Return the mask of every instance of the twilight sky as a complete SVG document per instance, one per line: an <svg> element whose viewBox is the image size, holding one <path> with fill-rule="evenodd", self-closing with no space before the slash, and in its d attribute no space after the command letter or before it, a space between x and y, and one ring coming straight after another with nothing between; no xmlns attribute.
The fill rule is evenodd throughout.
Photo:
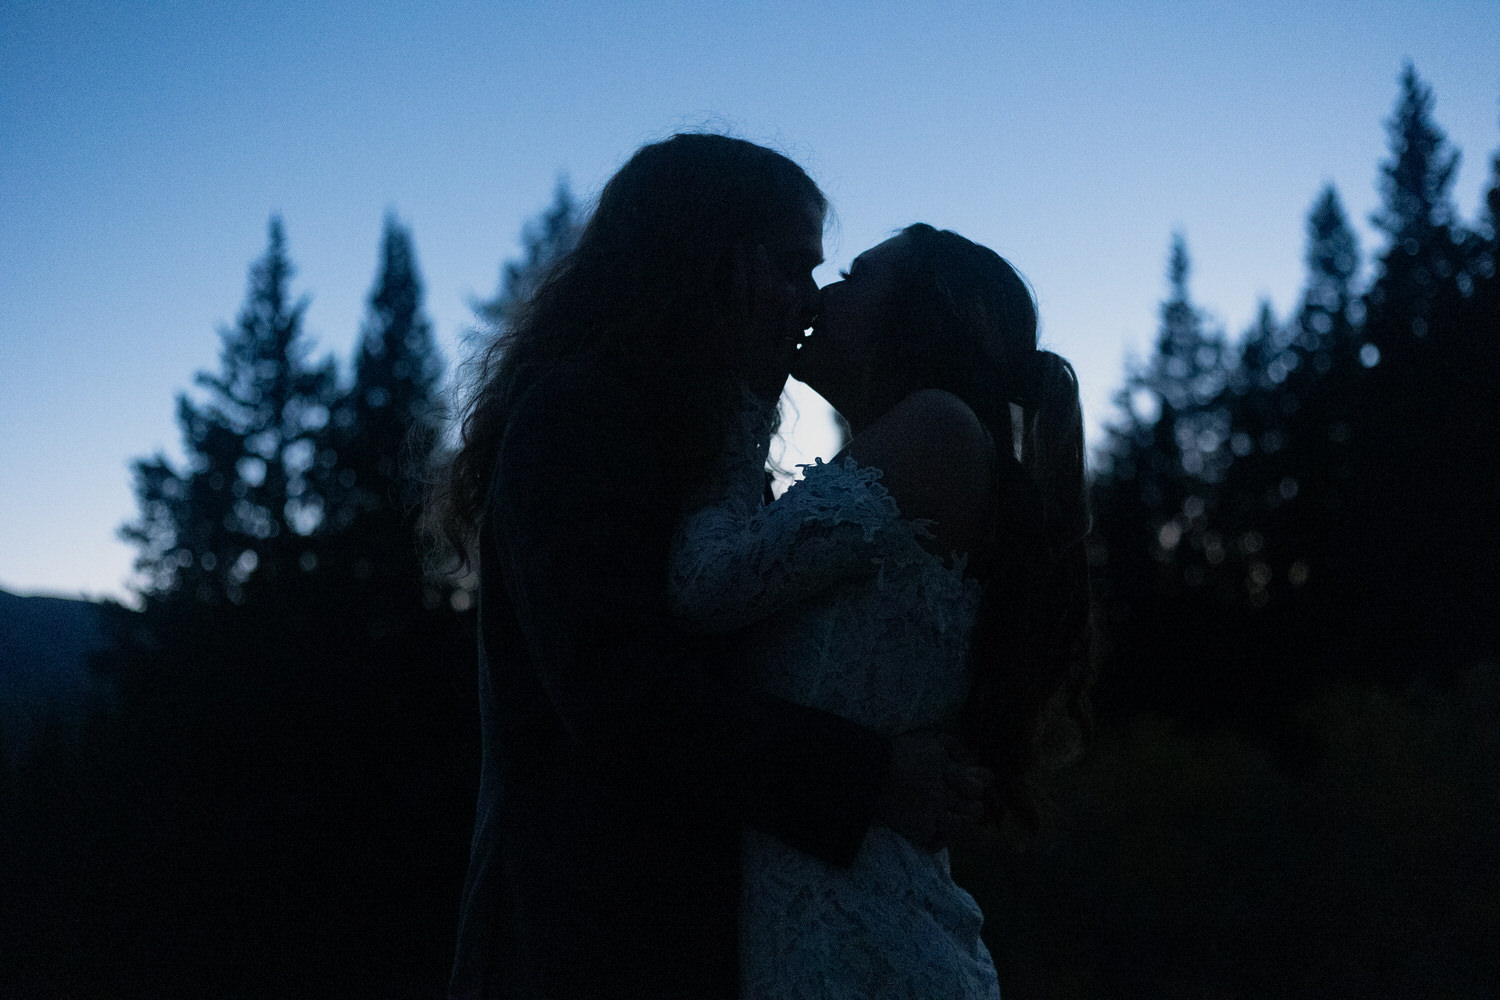
<svg viewBox="0 0 1500 1000"><path fill-rule="evenodd" d="M1464 220L1475 219L1500 135L1500 4L1493 0L1147 3L645 2L285 3L4 2L0 8L0 587L13 592L127 597L132 550L114 534L135 512L127 462L158 450L181 456L172 397L217 363L218 328L234 320L273 211L283 215L314 350L347 361L373 280L382 215L390 208L413 229L431 317L450 362L460 356L472 298L494 293L501 262L518 254L521 224L545 207L560 172L587 199L637 146L683 128L716 128L777 147L805 165L834 203L823 282L856 254L912 220L954 229L1007 255L1036 287L1046 345L1076 361L1092 430L1107 422L1128 352L1144 353L1154 334L1171 232L1182 230L1193 253L1193 295L1232 336L1248 327L1263 296L1286 316L1300 292L1304 217L1323 182L1336 183L1368 256L1382 245L1369 225L1402 60L1409 58L1436 93L1436 118L1464 157L1453 195ZM822 454L828 426L815 397L802 397L802 452Z"/></svg>

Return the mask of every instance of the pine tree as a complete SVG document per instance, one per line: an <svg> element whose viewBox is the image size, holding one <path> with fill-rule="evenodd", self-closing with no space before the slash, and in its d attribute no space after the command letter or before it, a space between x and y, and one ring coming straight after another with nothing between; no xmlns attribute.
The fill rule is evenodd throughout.
<svg viewBox="0 0 1500 1000"><path fill-rule="evenodd" d="M1296 361L1283 385L1278 406L1286 415L1287 446L1281 481L1291 495L1273 532L1276 581L1283 590L1299 590L1311 581L1316 592L1328 594L1328 581L1321 579L1340 558L1328 547L1336 526L1349 509L1353 467L1350 439L1355 406L1363 392L1367 367L1362 358L1361 307L1352 283L1359 267L1358 246L1335 189L1329 184L1318 197L1308 217L1306 252L1307 282L1289 351Z"/></svg>
<svg viewBox="0 0 1500 1000"><path fill-rule="evenodd" d="M1232 459L1217 496L1213 529L1206 537L1205 557L1216 570L1214 574L1218 596L1228 604L1261 607L1269 601L1272 565L1268 560L1267 539L1272 513L1290 498L1285 473L1288 443L1287 416L1283 409L1285 384L1296 356L1287 345L1288 334L1276 318L1270 302L1262 300L1255 324L1247 331L1241 343L1238 362L1230 376L1226 398L1229 415L1228 451Z"/></svg>
<svg viewBox="0 0 1500 1000"><path fill-rule="evenodd" d="M1168 266L1169 296L1161 307L1161 322L1153 354L1147 363L1128 375L1119 399L1123 421L1111 430L1105 456L1105 479L1134 495L1131 503L1146 519L1156 562L1177 566L1179 575L1193 560L1184 559L1180 547L1185 542L1202 552L1201 526L1211 514L1212 484L1220 482L1227 467L1229 415L1222 401L1229 373L1227 347L1221 334L1210 329L1202 312L1191 300L1188 284L1190 263L1185 241L1180 234L1173 237ZM1200 572L1186 574L1190 586L1202 581Z"/></svg>
<svg viewBox="0 0 1500 1000"><path fill-rule="evenodd" d="M444 367L421 303L423 293L410 232L392 215L384 223L377 283L369 298L368 312L355 352L353 385L336 406L319 463L335 475L327 490L338 498L325 529L331 535L356 529L358 520L372 515L404 521L408 536L420 495L421 476L431 452L438 442L442 415L439 394ZM357 572L368 577L368 567Z"/></svg>
<svg viewBox="0 0 1500 1000"><path fill-rule="evenodd" d="M327 422L335 384L333 364L309 365L301 325L307 299L292 299L289 286L294 270L287 255L282 221L272 217L267 252L252 266L248 296L235 325L222 330L221 367L217 374L200 373L195 380L210 393L202 404L180 394L176 403L188 462L180 471L160 454L134 464L140 518L122 529L122 536L141 548L136 564L149 597L183 597L204 603L241 602L256 583L272 587L316 563L311 536L322 523L323 498L311 489L316 435Z"/></svg>
<svg viewBox="0 0 1500 1000"><path fill-rule="evenodd" d="M1351 311L1355 301L1353 282L1359 266L1359 251L1357 238L1349 225L1336 188L1329 183L1319 194L1308 216L1306 249L1304 259L1308 275L1299 322L1298 344L1309 353L1326 349L1334 352L1349 339L1348 334L1353 322ZM1331 357L1327 363L1314 363L1318 371L1327 371L1334 362Z"/></svg>
<svg viewBox="0 0 1500 1000"><path fill-rule="evenodd" d="M1187 682L1182 673L1205 638L1205 619L1197 610L1204 601L1214 539L1207 529L1216 516L1217 486L1227 468L1229 414L1223 400L1228 374L1226 345L1191 299L1188 285L1190 262L1185 242L1179 234L1173 238L1168 267L1169 293L1161 308L1161 324L1152 357L1129 374L1117 399L1122 413L1099 457L1101 466L1093 487L1094 534L1090 558L1096 569L1096 590L1114 649L1115 671L1107 675L1100 703L1113 702L1117 711L1147 705L1163 709L1166 699L1181 699L1218 681L1200 671L1198 680Z"/></svg>
<svg viewBox="0 0 1500 1000"><path fill-rule="evenodd" d="M1474 622L1489 616L1475 605L1479 596L1494 593L1492 558L1475 554L1475 538L1494 518L1496 449L1490 428L1496 418L1496 331L1485 329L1475 304L1485 262L1483 238L1461 225L1448 197L1460 158L1432 117L1433 95L1409 63L1402 72L1400 97L1388 127L1390 158L1381 166L1383 208L1373 219L1390 241L1376 261L1376 278L1365 298L1363 362L1371 367L1351 408L1354 473L1349 514L1341 522L1340 543L1349 557L1345 581L1372 662L1381 676L1400 677L1416 672L1444 676L1478 652Z"/></svg>
<svg viewBox="0 0 1500 1000"><path fill-rule="evenodd" d="M1473 272L1474 290L1473 299L1477 325L1481 331L1487 331L1491 339L1500 340L1500 152L1492 158L1492 173L1481 223L1482 229L1480 250L1475 256Z"/></svg>
<svg viewBox="0 0 1500 1000"><path fill-rule="evenodd" d="M305 982L346 974L363 949L440 955L449 942L441 915L451 903L432 896L431 885L451 882L462 863L465 817L472 809L473 626L436 599L429 608L413 532L415 487L402 458L430 451L438 437L435 396L442 369L421 304L421 285L408 230L387 219L377 279L346 394L338 395L332 364L308 367L299 334L304 301L292 299L282 226L273 219L270 249L252 270L250 295L235 327L225 331L222 372L199 379L210 392L206 404L181 403L190 461L181 474L158 456L136 474L152 477L140 524L126 530L158 542L170 590L148 592L145 613L120 622L109 671L118 693L119 723L115 755L142 787L125 807L144 817L126 868L160 872L177 863L202 875L186 886L153 883L172 936L194 936L170 915L189 912L209 926L233 927L241 954L294 954L285 970L235 967L216 938L179 963L183 979L206 979L210 968L252 985L282 975ZM215 546L258 557L244 577L204 578L202 604L178 577L177 552L188 552L188 570L210 564L193 545L199 525ZM294 946L313 927L323 945L313 953Z"/></svg>
<svg viewBox="0 0 1500 1000"><path fill-rule="evenodd" d="M1352 281L1358 266L1358 249L1335 190L1330 185L1320 193L1309 214L1305 255L1308 277L1297 318L1287 328L1278 327L1265 303L1256 326L1246 335L1232 384L1230 449L1235 457L1223 488L1223 533L1234 574L1229 589L1259 608L1306 585L1314 565L1326 570L1323 548L1333 520L1347 503L1349 469L1349 409L1360 388L1364 368L1359 359Z"/></svg>
<svg viewBox="0 0 1500 1000"><path fill-rule="evenodd" d="M442 408L440 394L444 365L422 306L422 287L410 230L390 215L383 226L378 274L354 356L352 384L336 406L319 451L320 476L332 501L322 534L330 562L323 575L329 584L353 595L346 613L363 622L362 633L389 641L391 635L418 630L430 612L447 605L450 588L427 576L418 531L424 477L441 437Z"/></svg>
<svg viewBox="0 0 1500 1000"><path fill-rule="evenodd" d="M573 249L586 221L584 214L575 201L566 177L558 179L551 205L523 228L524 257L506 262L502 268L500 285L494 298L473 305L482 326L492 332L502 330L515 318L518 310L530 296L552 265Z"/></svg>
<svg viewBox="0 0 1500 1000"><path fill-rule="evenodd" d="M1402 70L1400 99L1387 128L1391 159L1381 166L1382 209L1371 220L1389 239L1388 249L1380 258L1377 278L1369 293L1367 337L1382 358L1408 355L1431 331L1432 314L1466 271L1463 248L1466 240L1449 197L1461 157L1432 118L1434 96L1409 63Z"/></svg>
<svg viewBox="0 0 1500 1000"><path fill-rule="evenodd" d="M1491 256L1500 242L1500 152L1492 158L1491 182L1486 198L1485 224L1488 231ZM1494 277L1495 267L1488 268L1488 277Z"/></svg>

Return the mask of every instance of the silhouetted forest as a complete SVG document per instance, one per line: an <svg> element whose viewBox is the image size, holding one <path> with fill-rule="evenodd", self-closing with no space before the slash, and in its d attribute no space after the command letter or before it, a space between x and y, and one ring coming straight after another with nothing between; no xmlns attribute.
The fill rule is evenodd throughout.
<svg viewBox="0 0 1500 1000"><path fill-rule="evenodd" d="M1052 819L1026 849L969 843L955 853L955 872L986 909L986 933L1006 997L1500 996L1500 425L1500 309L1496 286L1500 156L1472 220L1450 201L1459 157L1432 116L1432 93L1409 66L1402 74L1381 169L1380 245L1365 262L1336 190L1315 192L1307 220L1305 291L1290 316L1265 307L1251 329L1231 339L1192 298L1188 244L1173 236L1155 350L1125 374L1116 420L1096 448L1090 556L1097 596L1099 736L1086 759L1051 779ZM418 511L424 472L445 444L444 367L426 318L412 233L387 217L356 352L347 366L311 356L284 226L274 218L236 321L221 331L221 364L175 401L185 461L150 455L133 465L139 515L121 530L138 548L142 609L105 608L108 649L93 660L98 695L81 725L35 725L25 753L0 762L0 995L8 997L437 997L448 972L478 776L474 625L467 582L433 570ZM572 243L582 212L561 183L548 210L524 230L525 257L504 266L494 299L473 304L480 330L502 327L548 263Z"/></svg>

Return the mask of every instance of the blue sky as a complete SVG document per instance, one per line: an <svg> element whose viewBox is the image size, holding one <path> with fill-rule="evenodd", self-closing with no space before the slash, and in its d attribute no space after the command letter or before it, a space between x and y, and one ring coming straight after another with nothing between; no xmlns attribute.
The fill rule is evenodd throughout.
<svg viewBox="0 0 1500 1000"><path fill-rule="evenodd" d="M1128 351L1145 352L1154 332L1171 232L1184 231L1194 260L1194 296L1234 336L1248 326L1263 295L1284 316L1300 291L1304 216L1323 182L1336 183L1368 254L1381 245L1366 221L1378 203L1377 168L1404 58L1436 91L1436 117L1464 157L1454 194L1462 216L1474 219L1500 137L1500 5L1491 0L1292 3L673 3L32 3L0 4L0 552L0 588L18 592L125 596L132 552L114 533L134 512L127 462L157 450L180 455L172 396L217 362L217 328L234 319L273 211L283 215L315 350L347 360L374 276L381 217L390 208L414 229L429 311L449 359L459 357L471 299L494 292L501 262L517 253L521 225L545 206L560 171L587 198L638 145L685 127L714 127L775 146L806 165L836 206L823 278L902 224L919 220L954 229L1007 255L1036 287L1047 344L1076 361L1091 427L1107 422ZM802 454L822 451L828 427L814 399L802 398Z"/></svg>

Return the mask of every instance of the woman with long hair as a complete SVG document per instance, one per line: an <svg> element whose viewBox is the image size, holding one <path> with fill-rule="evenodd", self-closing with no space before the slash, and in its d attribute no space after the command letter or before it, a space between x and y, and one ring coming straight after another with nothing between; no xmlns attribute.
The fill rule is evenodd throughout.
<svg viewBox="0 0 1500 1000"><path fill-rule="evenodd" d="M547 276L508 329L479 357L458 451L435 499L453 545L478 566L482 773L451 991L453 997L732 996L737 990L738 842L741 825L749 822L834 865L850 863L881 801L900 798L890 739L834 715L742 687L722 643L683 633L667 615L666 586L671 533L750 410L772 412L790 360L817 302L811 271L822 259L823 196L797 164L770 150L722 135L682 134L640 149L606 185L575 247Z"/></svg>
<svg viewBox="0 0 1500 1000"><path fill-rule="evenodd" d="M749 476L721 475L719 493L682 521L674 545L673 612L698 629L747 628L740 642L746 677L761 690L862 724L893 739L914 731L935 732L960 744L991 769L983 817L992 828L1007 820L1024 829L1037 820L1032 779L1040 767L1068 756L1086 727L1088 589L1083 543L1087 529L1081 412L1076 377L1065 359L1037 348L1037 315L1030 292L1011 266L992 251L949 232L918 224L859 256L842 281L823 289L820 317L793 361L793 373L824 395L848 421L853 439L835 462L813 465L776 503L760 511L745 502ZM950 833L940 812L926 830L871 828L851 866L840 870L755 830L744 833L741 950L743 997L998 996L996 973L979 935L979 908L949 876L944 843ZM742 469L757 469L764 455L759 444L741 455ZM850 551L863 561L863 574L850 577Z"/></svg>

